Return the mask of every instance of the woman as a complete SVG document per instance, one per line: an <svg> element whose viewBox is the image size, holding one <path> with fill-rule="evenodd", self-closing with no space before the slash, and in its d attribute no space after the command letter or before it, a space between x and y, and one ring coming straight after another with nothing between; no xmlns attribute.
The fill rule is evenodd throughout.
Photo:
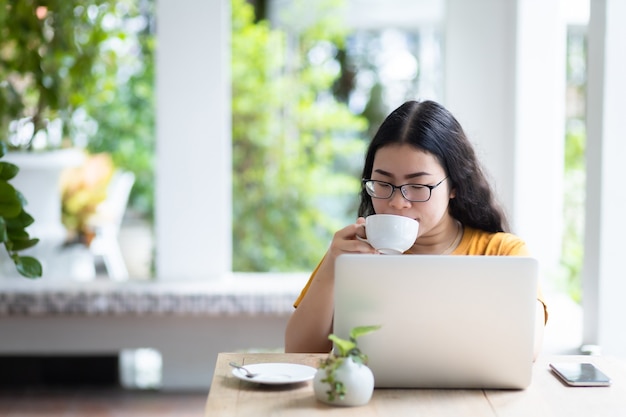
<svg viewBox="0 0 626 417"><path fill-rule="evenodd" d="M285 352L328 352L333 347L327 336L332 332L334 277L334 265L336 257L345 253L376 253L375 249L357 237L365 237L364 229L365 217L372 214L394 214L413 218L420 223L418 236L413 246L405 254L491 255L529 256L526 245L520 238L508 232L509 226L502 209L497 203L472 147L459 123L447 109L432 101L416 102L411 100L393 111L384 121L370 144L365 160L359 217L356 222L336 232L325 256L312 275L295 304L296 309L288 322L285 338ZM535 347L535 358L540 349L547 314L541 294L538 289Z"/></svg>

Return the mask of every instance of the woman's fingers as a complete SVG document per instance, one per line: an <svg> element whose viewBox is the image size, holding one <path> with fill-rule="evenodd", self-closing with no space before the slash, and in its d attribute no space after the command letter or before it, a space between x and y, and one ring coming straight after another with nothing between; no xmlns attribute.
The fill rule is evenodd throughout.
<svg viewBox="0 0 626 417"><path fill-rule="evenodd" d="M364 227L364 218L359 218L355 224L349 225L335 233L331 246L331 251L336 256L342 253L376 253L376 250L372 247L366 241L358 240L357 237L365 238Z"/></svg>

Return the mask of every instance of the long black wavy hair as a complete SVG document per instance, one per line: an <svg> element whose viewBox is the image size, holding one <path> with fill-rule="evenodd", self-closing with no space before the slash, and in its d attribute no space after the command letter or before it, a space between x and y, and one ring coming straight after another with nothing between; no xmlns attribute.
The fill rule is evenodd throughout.
<svg viewBox="0 0 626 417"><path fill-rule="evenodd" d="M375 154L379 149L388 145L408 144L419 150L427 152L435 157L447 173L448 180L456 195L449 203L450 215L465 225L489 232L498 232L509 231L509 225L502 207L498 203L476 155L474 149L456 118L443 106L433 101L408 101L392 112L383 122L371 142L367 151L362 178L371 179ZM362 187L359 215L365 217L374 213L372 199Z"/></svg>

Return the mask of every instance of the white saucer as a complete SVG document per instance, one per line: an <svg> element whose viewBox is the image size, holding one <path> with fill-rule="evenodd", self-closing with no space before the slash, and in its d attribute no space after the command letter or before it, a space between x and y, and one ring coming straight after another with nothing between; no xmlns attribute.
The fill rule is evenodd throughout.
<svg viewBox="0 0 626 417"><path fill-rule="evenodd" d="M285 384L289 384L301 382L313 379L317 369L306 365L287 363L261 363L257 364L246 364L244 368L257 375L253 377L247 377L245 371L238 369L233 369L232 374L236 377L242 380L257 383L274 385Z"/></svg>

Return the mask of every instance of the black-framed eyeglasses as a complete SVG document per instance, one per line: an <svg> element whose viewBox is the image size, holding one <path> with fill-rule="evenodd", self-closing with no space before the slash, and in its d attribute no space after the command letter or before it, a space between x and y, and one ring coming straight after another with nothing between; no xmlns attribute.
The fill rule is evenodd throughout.
<svg viewBox="0 0 626 417"><path fill-rule="evenodd" d="M371 197L379 199L388 199L392 197L396 189L399 189L405 199L411 202L426 202L431 198L432 190L436 188L445 181L449 177L446 177L435 185L413 184L404 184L399 186L383 181L364 179L362 181L366 191Z"/></svg>

